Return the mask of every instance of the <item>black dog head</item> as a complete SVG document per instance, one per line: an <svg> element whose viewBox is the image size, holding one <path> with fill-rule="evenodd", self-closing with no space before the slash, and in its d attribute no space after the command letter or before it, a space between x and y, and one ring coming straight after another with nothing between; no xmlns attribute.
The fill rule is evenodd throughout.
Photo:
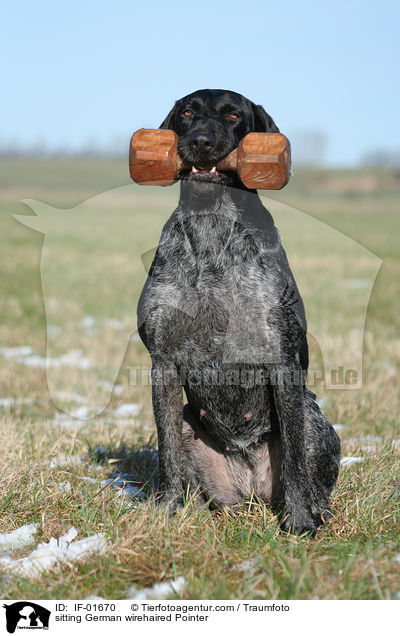
<svg viewBox="0 0 400 636"><path fill-rule="evenodd" d="M192 169L181 171L181 179L193 185L197 195L208 194L210 184L228 185L244 188L235 173L221 173L216 170L216 164L239 145L240 140L250 132L280 132L273 120L266 112L263 107L255 104L243 96L233 91L214 89L203 89L190 94L177 101L172 109L159 128L173 130L179 135L178 152L184 163L191 165Z"/></svg>

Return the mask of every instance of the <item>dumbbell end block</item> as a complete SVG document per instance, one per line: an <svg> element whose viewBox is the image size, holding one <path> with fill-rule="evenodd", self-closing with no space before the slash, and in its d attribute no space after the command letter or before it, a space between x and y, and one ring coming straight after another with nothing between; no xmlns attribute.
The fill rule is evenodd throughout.
<svg viewBox="0 0 400 636"><path fill-rule="evenodd" d="M131 138L129 158L130 175L133 181L141 185L168 186L172 184L176 180L177 160L177 151L178 137L175 132L171 130L149 129L139 129ZM151 175L157 175L156 179L151 179Z"/></svg>
<svg viewBox="0 0 400 636"><path fill-rule="evenodd" d="M238 148L237 165L237 169L241 180L246 187L250 189L263 189L278 190L284 187L288 182L290 177L291 159L290 142L285 136L279 133L249 133L242 141Z"/></svg>

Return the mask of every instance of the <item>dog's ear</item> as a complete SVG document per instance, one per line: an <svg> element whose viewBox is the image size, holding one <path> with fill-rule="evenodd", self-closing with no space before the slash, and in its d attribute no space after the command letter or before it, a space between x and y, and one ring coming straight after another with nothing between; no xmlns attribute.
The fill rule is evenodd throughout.
<svg viewBox="0 0 400 636"><path fill-rule="evenodd" d="M176 101L174 106L170 112L164 120L160 125L159 128L162 129L173 129L174 127L174 122L177 109L179 106L181 102L181 100L177 100L179 101Z"/></svg>
<svg viewBox="0 0 400 636"><path fill-rule="evenodd" d="M272 118L265 110L261 105L252 104L252 107L254 116L255 132L259 132L280 133L279 129Z"/></svg>

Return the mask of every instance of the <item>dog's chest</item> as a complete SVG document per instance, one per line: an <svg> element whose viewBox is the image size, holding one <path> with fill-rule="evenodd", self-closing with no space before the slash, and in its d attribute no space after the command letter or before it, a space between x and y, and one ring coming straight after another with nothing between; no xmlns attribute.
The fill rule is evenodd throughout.
<svg viewBox="0 0 400 636"><path fill-rule="evenodd" d="M268 321L270 309L277 303L276 275L272 275L261 255L262 247L253 234L233 219L205 215L194 222L187 222L179 232L175 231L163 245L154 268L147 301L147 313L150 331L156 334L159 349L163 338L168 345L169 354L178 367L193 362L198 366L203 364L252 363L272 363L278 344L278 335ZM163 306L165 311L154 310Z"/></svg>
<svg viewBox="0 0 400 636"><path fill-rule="evenodd" d="M268 394L265 390L265 367L279 360L280 340L278 330L269 323L269 313L278 301L279 278L262 256L262 244L257 242L257 236L231 220L213 219L209 217L170 234L161 242L143 302L146 306L146 344L150 351L178 369L189 403L206 428L233 448L245 448L272 428Z"/></svg>

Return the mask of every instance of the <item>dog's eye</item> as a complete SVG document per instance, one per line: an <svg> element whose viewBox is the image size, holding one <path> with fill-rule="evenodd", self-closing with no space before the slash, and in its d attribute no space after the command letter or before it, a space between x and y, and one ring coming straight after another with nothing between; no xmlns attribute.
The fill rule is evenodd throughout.
<svg viewBox="0 0 400 636"><path fill-rule="evenodd" d="M188 117L192 115L192 111L188 109L189 110L185 110L184 113L185 116Z"/></svg>
<svg viewBox="0 0 400 636"><path fill-rule="evenodd" d="M238 119L239 115L235 113L230 113L229 116L230 119L234 120Z"/></svg>

